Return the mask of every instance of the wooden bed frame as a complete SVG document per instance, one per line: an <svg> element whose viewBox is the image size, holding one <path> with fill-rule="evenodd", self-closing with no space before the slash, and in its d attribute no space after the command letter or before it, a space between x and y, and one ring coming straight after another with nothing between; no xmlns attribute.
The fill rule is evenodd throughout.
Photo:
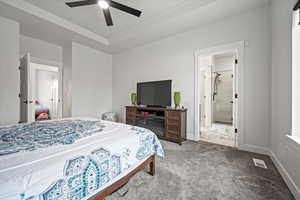
<svg viewBox="0 0 300 200"><path fill-rule="evenodd" d="M149 165L150 169L149 175L154 176L155 174L155 155L153 155L146 160L136 168L133 170L128 174L116 182L93 197L92 196L91 200L103 200L108 196L120 188L129 181L131 177L132 177L137 173Z"/></svg>

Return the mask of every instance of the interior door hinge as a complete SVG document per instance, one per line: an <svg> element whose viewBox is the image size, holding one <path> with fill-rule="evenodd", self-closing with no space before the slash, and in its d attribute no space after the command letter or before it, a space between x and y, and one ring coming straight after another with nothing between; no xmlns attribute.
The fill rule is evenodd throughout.
<svg viewBox="0 0 300 200"><path fill-rule="evenodd" d="M21 70L21 66L19 66L18 69Z"/></svg>
<svg viewBox="0 0 300 200"><path fill-rule="evenodd" d="M235 64L238 64L238 59L235 59Z"/></svg>
<svg viewBox="0 0 300 200"><path fill-rule="evenodd" d="M21 94L19 92L18 97L21 98Z"/></svg>
<svg viewBox="0 0 300 200"><path fill-rule="evenodd" d="M236 133L238 133L238 129L236 127L234 131Z"/></svg>
<svg viewBox="0 0 300 200"><path fill-rule="evenodd" d="M236 93L235 95L235 99L238 99L238 94Z"/></svg>

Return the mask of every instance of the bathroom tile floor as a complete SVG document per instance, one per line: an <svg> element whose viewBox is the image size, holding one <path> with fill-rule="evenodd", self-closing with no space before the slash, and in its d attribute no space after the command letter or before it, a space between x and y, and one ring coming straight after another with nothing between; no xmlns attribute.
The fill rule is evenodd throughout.
<svg viewBox="0 0 300 200"><path fill-rule="evenodd" d="M213 123L211 128L201 128L201 135L200 140L203 141L211 143L218 144L226 146L235 147L234 134L234 130L232 125L220 124Z"/></svg>

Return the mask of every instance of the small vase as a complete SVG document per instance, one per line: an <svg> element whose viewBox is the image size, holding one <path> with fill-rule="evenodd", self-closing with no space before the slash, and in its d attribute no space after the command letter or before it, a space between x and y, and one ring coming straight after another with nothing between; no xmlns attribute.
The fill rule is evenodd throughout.
<svg viewBox="0 0 300 200"><path fill-rule="evenodd" d="M136 93L132 93L131 95L131 99L132 105L136 105L137 101L137 94Z"/></svg>
<svg viewBox="0 0 300 200"><path fill-rule="evenodd" d="M176 109L180 107L181 96L180 92L174 92L174 101L175 107Z"/></svg>

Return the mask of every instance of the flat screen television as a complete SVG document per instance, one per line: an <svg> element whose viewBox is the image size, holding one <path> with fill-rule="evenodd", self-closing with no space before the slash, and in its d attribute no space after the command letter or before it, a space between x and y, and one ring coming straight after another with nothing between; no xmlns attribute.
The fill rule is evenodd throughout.
<svg viewBox="0 0 300 200"><path fill-rule="evenodd" d="M159 81L149 82L137 83L137 103L138 105L142 105L150 107L164 107L171 106L171 93L172 81L170 80L166 80L164 81Z"/></svg>

